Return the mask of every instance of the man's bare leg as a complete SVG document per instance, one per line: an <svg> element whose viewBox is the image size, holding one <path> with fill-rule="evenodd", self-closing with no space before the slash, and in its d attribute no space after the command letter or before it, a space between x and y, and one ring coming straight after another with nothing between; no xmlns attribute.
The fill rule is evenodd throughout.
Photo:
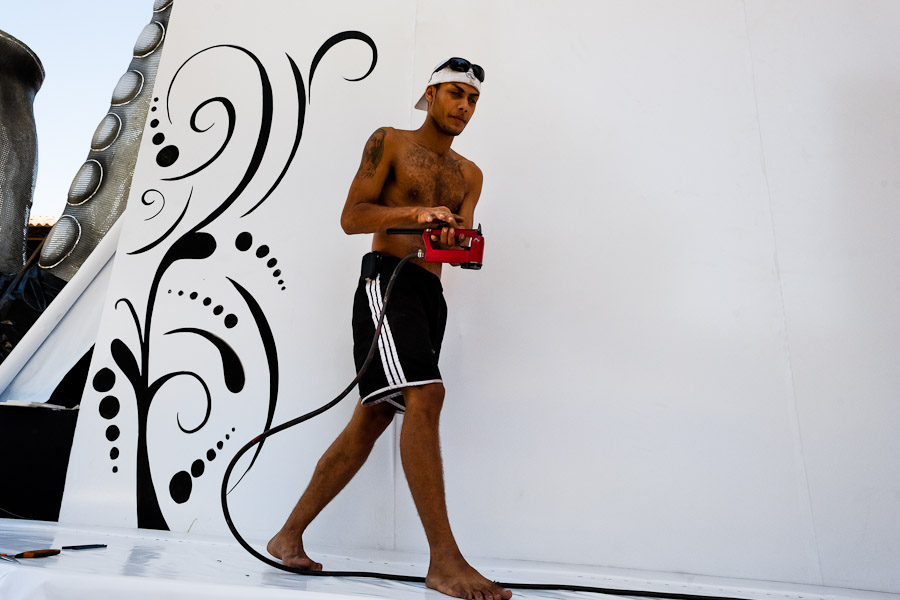
<svg viewBox="0 0 900 600"><path fill-rule="evenodd" d="M358 403L349 423L320 459L309 484L280 531L267 543L267 551L288 566L317 571L322 569L322 565L310 559L303 548L302 537L306 528L325 507L349 482L365 462L378 438L392 421L396 409L386 402L375 405L364 407Z"/></svg>
<svg viewBox="0 0 900 600"><path fill-rule="evenodd" d="M452 533L447 513L439 437L439 418L444 396L444 388L440 383L403 389L406 411L402 428L400 446L402 463L417 510L425 530L430 549L430 561L426 582L427 586L454 597L481 600L508 600L513 594L489 581L468 564L462 555Z"/></svg>

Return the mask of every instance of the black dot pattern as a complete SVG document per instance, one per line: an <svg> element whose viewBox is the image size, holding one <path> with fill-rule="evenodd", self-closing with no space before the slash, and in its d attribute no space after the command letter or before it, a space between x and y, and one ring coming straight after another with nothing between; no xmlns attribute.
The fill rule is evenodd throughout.
<svg viewBox="0 0 900 600"><path fill-rule="evenodd" d="M242 252L249 251L253 246L253 237L251 233L247 232L242 232L237 237L235 241L235 245L238 250ZM257 258L263 259L269 256L271 250L267 244L261 244L256 247L255 254ZM278 263L277 257L270 257L266 262L266 267L270 269L274 269ZM281 269L275 269L272 273L273 278L279 278L282 274ZM286 290L283 279L279 279L278 283L282 291Z"/></svg>
<svg viewBox="0 0 900 600"><path fill-rule="evenodd" d="M111 420L118 416L121 406L119 399L112 395L107 395L100 401L98 409L100 416L107 420ZM117 440L120 435L120 431L118 427L114 425L110 425L105 431L105 435L108 441L113 442ZM116 461L120 453L118 448L113 446L109 452L110 460ZM113 465L112 472L118 473L118 467ZM109 382L101 381L101 384L105 385Z"/></svg>
<svg viewBox="0 0 900 600"><path fill-rule="evenodd" d="M159 166L165 168L172 166L178 160L180 152L178 147L170 144L161 148L156 155L156 161ZM152 138L152 143L157 146L161 145L165 142L166 138L165 134L161 132L156 132ZM159 127L160 123L159 119L153 118L150 123L151 128L155 128ZM157 106L151 106L151 112L156 112ZM158 102L158 98L153 99L154 104Z"/></svg>
<svg viewBox="0 0 900 600"><path fill-rule="evenodd" d="M224 323L226 327L230 329L235 327L238 323L238 318L236 315L229 313L224 318ZM216 305L213 309L213 314L217 316L221 315L225 310L222 305ZM191 300L195 300L199 298L199 292L193 291L188 294L188 298ZM212 303L212 299L209 297L205 297L202 301L203 305L209 307ZM177 293L178 296L184 296L186 292L180 289ZM173 290L169 290L169 294L173 292Z"/></svg>
<svg viewBox="0 0 900 600"><path fill-rule="evenodd" d="M185 470L179 471L173 475L170 480L169 487L170 496L176 503L181 504L187 502L190 498L193 488L193 480L202 476L206 471L206 462L213 462L217 455L215 449L209 449L205 454L206 461L201 458L193 461L189 471ZM215 446L220 450L224 447L223 441L218 441ZM230 440L230 434L225 434L225 439ZM232 427L230 432L235 432L236 428Z"/></svg>

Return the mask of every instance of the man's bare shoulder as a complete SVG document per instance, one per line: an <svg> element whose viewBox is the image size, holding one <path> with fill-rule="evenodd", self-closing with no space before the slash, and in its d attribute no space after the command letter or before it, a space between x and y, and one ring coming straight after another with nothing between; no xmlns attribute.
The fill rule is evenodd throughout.
<svg viewBox="0 0 900 600"><path fill-rule="evenodd" d="M386 137L390 137L394 144L401 144L405 145L413 143L413 137L414 132L409 130L399 129L391 127L382 127L379 131L385 131Z"/></svg>
<svg viewBox="0 0 900 600"><path fill-rule="evenodd" d="M451 149L452 156L458 161L461 170L467 183L481 182L483 179L483 173L479 167L472 161L468 159Z"/></svg>
<svg viewBox="0 0 900 600"><path fill-rule="evenodd" d="M390 150L407 146L413 143L411 135L414 132L386 126L377 129L369 138L368 144L376 144Z"/></svg>

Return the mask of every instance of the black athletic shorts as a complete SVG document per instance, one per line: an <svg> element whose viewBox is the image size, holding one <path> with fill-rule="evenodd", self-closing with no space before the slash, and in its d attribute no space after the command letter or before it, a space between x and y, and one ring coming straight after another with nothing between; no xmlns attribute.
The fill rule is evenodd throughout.
<svg viewBox="0 0 900 600"><path fill-rule="evenodd" d="M406 387L442 382L438 362L447 316L447 310L440 278L414 263L407 263L402 267L392 291L376 353L359 384L361 403L367 405L387 401L403 412L405 408L401 390ZM371 345L387 285L393 271L401 259L380 255L380 261L373 279L367 279L365 271L361 276L355 296L352 321L356 370L361 368ZM370 257L363 260L364 270L371 261Z"/></svg>

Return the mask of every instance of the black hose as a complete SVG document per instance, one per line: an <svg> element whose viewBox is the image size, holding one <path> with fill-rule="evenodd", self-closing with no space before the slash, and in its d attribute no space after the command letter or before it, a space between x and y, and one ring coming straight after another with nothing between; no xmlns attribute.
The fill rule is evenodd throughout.
<svg viewBox="0 0 900 600"><path fill-rule="evenodd" d="M425 577L358 571L313 571L286 566L256 551L238 532L231 518L227 502L229 479L239 459L247 452L268 437L313 418L333 408L351 392L368 368L375 354L391 293L400 270L409 261L419 255L414 253L403 258L394 269L386 287L382 306L377 322L374 337L367 355L356 376L340 394L328 403L310 412L264 431L237 451L225 471L221 488L221 500L225 522L238 543L259 560L278 569L303 576L326 577L347 577L370 578L411 583L425 583ZM533 584L496 582L500 587L524 590L549 590L596 593L620 596L630 596L682 600L743 600L733 597L696 595L692 594L644 591L559 584Z"/></svg>

